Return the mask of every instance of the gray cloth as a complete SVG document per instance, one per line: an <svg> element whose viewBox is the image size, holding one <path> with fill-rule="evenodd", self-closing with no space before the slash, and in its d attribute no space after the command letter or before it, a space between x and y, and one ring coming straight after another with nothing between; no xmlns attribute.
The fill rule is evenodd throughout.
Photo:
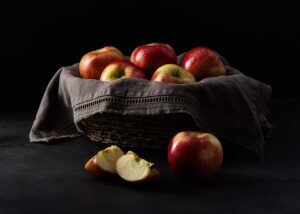
<svg viewBox="0 0 300 214"><path fill-rule="evenodd" d="M132 78L122 79L111 82L104 82L99 80L85 79L80 78L78 63L71 66L60 68L55 74L48 85L42 99L29 135L31 142L48 142L67 137L74 137L85 134L79 125L81 121L98 113L113 113L113 114L146 116L148 115L185 113L191 116L199 130L209 132L263 155L265 139L271 133L272 127L266 117L268 103L271 98L272 87L265 84L234 69L222 58L226 68L226 76L207 78L192 84L171 84ZM179 63L182 55L178 59Z"/></svg>

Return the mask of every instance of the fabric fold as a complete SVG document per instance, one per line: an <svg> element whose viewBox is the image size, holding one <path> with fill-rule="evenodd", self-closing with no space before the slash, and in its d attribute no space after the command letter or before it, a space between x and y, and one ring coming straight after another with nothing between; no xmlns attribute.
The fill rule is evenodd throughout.
<svg viewBox="0 0 300 214"><path fill-rule="evenodd" d="M79 74L78 62L74 65L60 68L55 74L49 83L42 99L29 135L30 142L50 142L57 139L86 135L88 131L84 125L88 119L97 118L104 121L109 119L108 115L114 116L119 115L133 119L151 117L161 115L174 115L176 122L176 115L187 115L193 120L196 129L209 132L238 144L259 154L263 154L265 140L272 130L272 126L267 119L267 106L271 97L272 87L244 74L226 63L226 75L208 78L192 84L171 84L132 78L125 78L110 82L105 82L98 80L82 79ZM180 55L177 60L180 61Z"/></svg>

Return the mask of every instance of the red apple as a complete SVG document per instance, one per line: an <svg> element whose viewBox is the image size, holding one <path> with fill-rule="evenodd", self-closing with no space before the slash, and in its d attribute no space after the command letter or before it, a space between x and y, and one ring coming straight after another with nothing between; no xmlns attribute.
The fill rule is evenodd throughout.
<svg viewBox="0 0 300 214"><path fill-rule="evenodd" d="M141 68L142 69L146 72L148 78L150 79L155 70L159 67L165 64L177 64L177 58L176 54L174 50L170 45L161 43L149 43L151 44L147 44L139 46L135 48L131 55L130 61Z"/></svg>
<svg viewBox="0 0 300 214"><path fill-rule="evenodd" d="M193 75L189 72L184 69L180 66L175 64L166 64L164 65L159 67L154 73L151 79L152 81L156 81L170 83L175 83L179 84L192 83L196 81Z"/></svg>
<svg viewBox="0 0 300 214"><path fill-rule="evenodd" d="M214 135L210 133L206 133L195 131L183 131L176 134L171 140L168 147L168 162L171 169L175 175L183 179L200 180L206 180L214 175L218 170L221 166L223 161L223 151L222 146L220 142Z"/></svg>
<svg viewBox="0 0 300 214"><path fill-rule="evenodd" d="M111 46L107 46L87 53L81 58L79 65L79 69L80 75L82 78L89 79L99 79L104 68L110 63L116 60L120 60L124 59L124 56L120 50L114 47Z"/></svg>
<svg viewBox="0 0 300 214"><path fill-rule="evenodd" d="M185 69L192 73L195 77L197 81L199 81L207 77L212 77L221 75L225 75L225 68L217 53L210 49L205 47L197 47L188 51L183 57L181 62L181 66Z"/></svg>
<svg viewBox="0 0 300 214"><path fill-rule="evenodd" d="M146 79L146 75L144 71L132 63L128 61L124 60L118 60L113 62L112 62L105 67L101 75L100 80L105 81L111 81L122 78L139 78Z"/></svg>

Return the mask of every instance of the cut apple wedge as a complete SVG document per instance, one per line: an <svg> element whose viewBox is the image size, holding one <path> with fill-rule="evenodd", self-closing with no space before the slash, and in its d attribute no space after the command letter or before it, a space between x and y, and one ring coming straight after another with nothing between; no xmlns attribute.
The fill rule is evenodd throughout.
<svg viewBox="0 0 300 214"><path fill-rule="evenodd" d="M147 161L141 158L135 153L131 151L128 151L127 153L119 158L116 163L116 170L120 177L129 182L134 183L142 183L150 181L155 179L159 177L160 175L159 171L155 168L153 163Z"/></svg>
<svg viewBox="0 0 300 214"><path fill-rule="evenodd" d="M88 161L85 165L85 170L93 175L95 175L101 177L109 177L115 175L116 175L117 171L116 170L116 162L120 157L124 155L124 153L118 146L112 145L114 146L107 147L107 148L100 151L94 156L90 159Z"/></svg>

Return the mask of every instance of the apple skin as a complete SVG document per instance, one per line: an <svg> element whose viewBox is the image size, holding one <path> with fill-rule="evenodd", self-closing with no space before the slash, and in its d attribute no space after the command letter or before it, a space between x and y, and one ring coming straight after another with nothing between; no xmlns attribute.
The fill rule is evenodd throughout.
<svg viewBox="0 0 300 214"><path fill-rule="evenodd" d="M109 172L104 170L100 167L99 167L97 163L96 156L95 156L91 158L87 161L87 162L84 167L84 169L92 175L98 177L111 177L115 176L115 173Z"/></svg>
<svg viewBox="0 0 300 214"><path fill-rule="evenodd" d="M134 64L128 61L124 60L118 60L113 62L112 62L105 67L101 75L100 80L105 81L111 81L122 78L138 78L147 79L146 75L144 71Z"/></svg>
<svg viewBox="0 0 300 214"><path fill-rule="evenodd" d="M120 147L113 145L101 150L95 155L87 161L84 167L85 170L91 174L96 176L99 177L112 177L116 175L117 174L116 167L116 162L124 153Z"/></svg>
<svg viewBox="0 0 300 214"><path fill-rule="evenodd" d="M207 180L211 177L218 171L222 164L223 160L223 151L222 146L220 142L213 134L209 133L205 133L197 131L182 131L174 135L170 142L168 146L168 163L170 168L175 175L185 180L196 180L203 181Z"/></svg>
<svg viewBox="0 0 300 214"><path fill-rule="evenodd" d="M80 76L85 79L99 79L104 68L110 63L116 60L122 60L125 58L123 54L120 50L115 47L111 46L105 46L105 47L86 53L81 59L79 64L79 68Z"/></svg>
<svg viewBox="0 0 300 214"><path fill-rule="evenodd" d="M159 43L150 43L148 44L142 45L135 48L132 53L130 59L130 61L145 71L148 78L150 79L155 70L159 67L165 64L177 64L177 56L174 50L169 44Z"/></svg>
<svg viewBox="0 0 300 214"><path fill-rule="evenodd" d="M210 77L225 75L226 71L224 66L221 60L217 54L212 50L206 47L196 47L186 52L183 57L180 65L185 69L192 73L195 77L197 81L199 81L205 78Z"/></svg>
<svg viewBox="0 0 300 214"><path fill-rule="evenodd" d="M192 74L184 69L180 66L175 64L166 64L164 65L159 67L154 73L151 79L153 81L164 82L169 83L184 84L197 82L196 81L194 77L193 74Z"/></svg>

